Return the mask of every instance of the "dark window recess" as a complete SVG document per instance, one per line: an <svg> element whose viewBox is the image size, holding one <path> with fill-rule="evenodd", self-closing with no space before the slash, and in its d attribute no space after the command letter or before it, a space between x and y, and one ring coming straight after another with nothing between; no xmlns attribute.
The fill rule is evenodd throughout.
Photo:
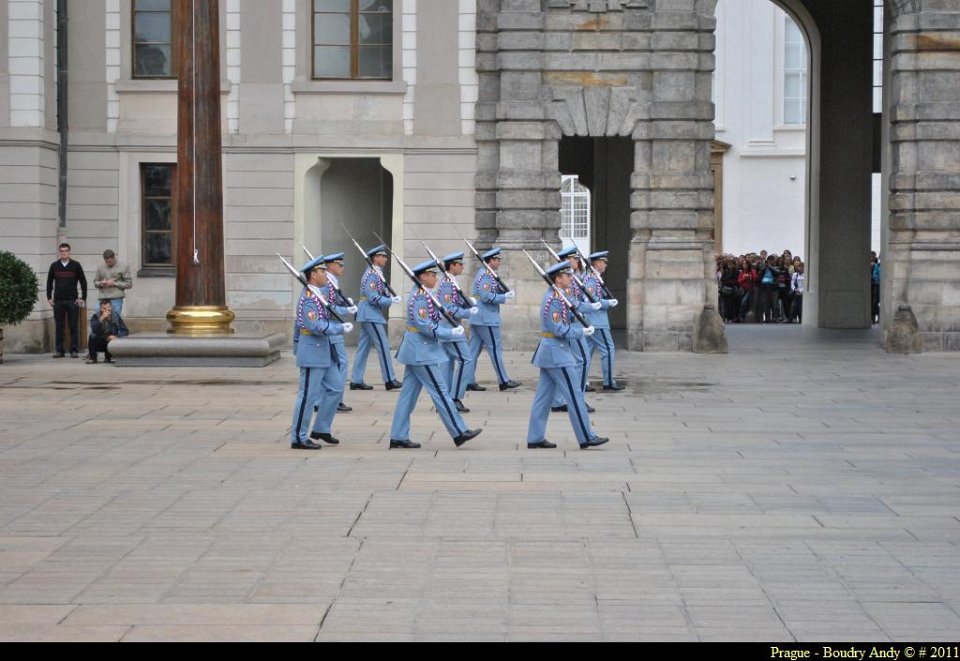
<svg viewBox="0 0 960 661"><path fill-rule="evenodd" d="M176 164L141 164L141 264L144 269L168 269L174 267L175 263L173 251L174 241L175 215L174 188Z"/></svg>

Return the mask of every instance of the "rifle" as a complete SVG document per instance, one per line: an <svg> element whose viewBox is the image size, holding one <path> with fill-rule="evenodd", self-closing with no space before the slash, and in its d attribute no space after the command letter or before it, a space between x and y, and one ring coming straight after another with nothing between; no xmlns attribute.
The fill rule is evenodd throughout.
<svg viewBox="0 0 960 661"><path fill-rule="evenodd" d="M508 293L511 291L487 262L483 260L483 259L471 243L457 230L459 235L469 248L473 255L477 258L498 284L502 291L502 293Z"/></svg>
<svg viewBox="0 0 960 661"><path fill-rule="evenodd" d="M524 249L523 252L534 266L538 273L558 295L564 304L572 313L577 320L585 327L591 326L583 316L569 300L565 295L560 287L556 285L528 252Z"/></svg>
<svg viewBox="0 0 960 661"><path fill-rule="evenodd" d="M422 244L431 258L437 261L438 266L443 274L446 280L452 283L461 299L461 302L467 307L473 307L473 305L469 299L464 293L456 279L447 272L445 265L432 251L425 242L421 240Z"/></svg>
<svg viewBox="0 0 960 661"><path fill-rule="evenodd" d="M574 272L573 277L574 281L577 283L590 303L596 303L597 299L591 294L587 290L582 280ZM554 251L546 241L541 238L540 241L558 263L565 260L559 256L559 254ZM581 260L581 266L583 266L582 258L580 256L578 251L578 260Z"/></svg>
<svg viewBox="0 0 960 661"><path fill-rule="evenodd" d="M340 298L348 304L348 307L354 305L353 300L345 296L340 288L335 286L334 289L336 293ZM310 260L312 261L314 257L311 253L305 246L302 242L299 245Z"/></svg>
<svg viewBox="0 0 960 661"><path fill-rule="evenodd" d="M396 297L397 295L395 291L394 291L384 277L374 265L371 259L366 252L347 229L341 222L341 226L362 255L364 259L373 272L375 273L392 297Z"/></svg>
<svg viewBox="0 0 960 661"><path fill-rule="evenodd" d="M441 315L454 327L462 325L448 313L434 294L421 283L417 277L409 267L383 240L378 234L374 234L387 248L394 260L402 269L420 290L423 291L437 308Z"/></svg>
<svg viewBox="0 0 960 661"><path fill-rule="evenodd" d="M299 271L283 257L278 253L274 253L301 284L315 295L324 307L337 322L344 323L343 319L335 312L333 308L323 295L319 288L314 285L308 283L300 271Z"/></svg>

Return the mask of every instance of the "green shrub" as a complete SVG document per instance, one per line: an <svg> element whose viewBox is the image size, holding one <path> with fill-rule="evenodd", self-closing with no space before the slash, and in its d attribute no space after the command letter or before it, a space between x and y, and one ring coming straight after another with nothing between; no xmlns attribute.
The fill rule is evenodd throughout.
<svg viewBox="0 0 960 661"><path fill-rule="evenodd" d="M32 311L37 301L38 281L34 272L27 264L10 252L0 251L0 325L15 325L25 320Z"/></svg>

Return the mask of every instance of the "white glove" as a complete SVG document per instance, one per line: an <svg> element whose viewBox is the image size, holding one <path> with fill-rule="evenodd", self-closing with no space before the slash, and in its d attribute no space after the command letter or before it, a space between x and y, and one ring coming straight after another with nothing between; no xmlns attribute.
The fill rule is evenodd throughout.
<svg viewBox="0 0 960 661"><path fill-rule="evenodd" d="M357 306L351 304L347 309L348 313L352 314L356 314L358 310Z"/></svg>
<svg viewBox="0 0 960 661"><path fill-rule="evenodd" d="M599 302L590 303L589 305L593 311L598 311L602 308L602 304L598 301Z"/></svg>
<svg viewBox="0 0 960 661"><path fill-rule="evenodd" d="M349 333L353 330L354 326L351 322L346 322L342 324L344 334L348 334Z"/></svg>
<svg viewBox="0 0 960 661"><path fill-rule="evenodd" d="M479 311L477 307L472 307L470 308L469 309L469 314L472 316L478 314Z"/></svg>
<svg viewBox="0 0 960 661"><path fill-rule="evenodd" d="M395 296L391 299L393 304L399 304L402 302L402 298L399 296Z"/></svg>
<svg viewBox="0 0 960 661"><path fill-rule="evenodd" d="M612 308L616 307L619 303L618 299L608 299L608 304L610 308Z"/></svg>
<svg viewBox="0 0 960 661"><path fill-rule="evenodd" d="M470 302L472 306L476 306L478 304L478 300L475 298L471 297L467 297L467 298Z"/></svg>
<svg viewBox="0 0 960 661"><path fill-rule="evenodd" d="M349 297L346 298L348 299L346 299L349 306L355 306L355 303L353 299Z"/></svg>
<svg viewBox="0 0 960 661"><path fill-rule="evenodd" d="M583 329L583 333L584 337L588 337L592 336L595 332L595 328L592 326L588 326Z"/></svg>
<svg viewBox="0 0 960 661"><path fill-rule="evenodd" d="M459 337L464 335L464 328L461 326L456 326L451 329L451 332L454 337Z"/></svg>
<svg viewBox="0 0 960 661"><path fill-rule="evenodd" d="M516 294L514 291L509 291L511 292L506 292L504 295L507 300L511 300L515 298Z"/></svg>

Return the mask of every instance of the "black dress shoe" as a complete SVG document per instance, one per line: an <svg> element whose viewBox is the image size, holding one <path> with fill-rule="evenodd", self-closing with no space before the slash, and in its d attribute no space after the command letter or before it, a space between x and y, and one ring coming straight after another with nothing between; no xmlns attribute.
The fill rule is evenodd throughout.
<svg viewBox="0 0 960 661"><path fill-rule="evenodd" d="M97 364L98 361L97 358L90 357L86 359L85 363L88 364Z"/></svg>
<svg viewBox="0 0 960 661"><path fill-rule="evenodd" d="M603 385L603 392L615 392L619 391L624 390L624 386L617 384L612 385Z"/></svg>
<svg viewBox="0 0 960 661"><path fill-rule="evenodd" d="M331 434L327 433L311 432L310 435L311 439L318 440L322 440L329 444L334 445L339 444L339 439L334 438Z"/></svg>
<svg viewBox="0 0 960 661"><path fill-rule="evenodd" d="M337 412L349 412L353 410L352 407L346 405L342 402L340 403L339 403L337 408Z"/></svg>
<svg viewBox="0 0 960 661"><path fill-rule="evenodd" d="M587 449L591 447L599 446L605 444L609 442L609 438L596 436L586 442L580 445L580 449Z"/></svg>
<svg viewBox="0 0 960 661"><path fill-rule="evenodd" d="M565 404L562 405L558 406L552 406L551 408L551 412L567 412L569 407Z"/></svg>
<svg viewBox="0 0 960 661"><path fill-rule="evenodd" d="M465 406L460 399L454 399L453 401L456 407L458 412L465 413L470 412L470 409Z"/></svg>
<svg viewBox="0 0 960 661"><path fill-rule="evenodd" d="M349 386L350 390L372 390L373 387L364 383L357 383L351 382Z"/></svg>
<svg viewBox="0 0 960 661"><path fill-rule="evenodd" d="M420 444L407 440L398 440L390 439L390 449L401 448L408 449L412 449L421 448Z"/></svg>
<svg viewBox="0 0 960 661"><path fill-rule="evenodd" d="M395 389L399 389L402 388L402 382L395 380L386 383L384 388L388 391Z"/></svg>
<svg viewBox="0 0 960 661"><path fill-rule="evenodd" d="M585 392L587 392L591 393L596 392L596 389L592 386L588 384L585 388Z"/></svg>
<svg viewBox="0 0 960 661"><path fill-rule="evenodd" d="M586 406L586 409L588 413L592 413L596 411L596 409L591 406L588 403Z"/></svg>
<svg viewBox="0 0 960 661"><path fill-rule="evenodd" d="M527 443L528 449L552 449L557 447L557 445L546 440L532 443Z"/></svg>
<svg viewBox="0 0 960 661"><path fill-rule="evenodd" d="M303 442L294 443L290 444L292 449L313 450L318 450L323 447L308 440Z"/></svg>
<svg viewBox="0 0 960 661"><path fill-rule="evenodd" d="M486 388L476 383L471 383L466 386L466 391L470 391L480 392L488 390Z"/></svg>
<svg viewBox="0 0 960 661"><path fill-rule="evenodd" d="M64 358L66 353L60 352L57 353L53 354L52 358L56 359L59 358Z"/></svg>
<svg viewBox="0 0 960 661"><path fill-rule="evenodd" d="M104 362L107 363L112 364L116 362L111 358L105 358Z"/></svg>
<svg viewBox="0 0 960 661"><path fill-rule="evenodd" d="M479 435L482 431L482 429L477 429L475 430L468 430L453 439L456 446L459 447L471 439Z"/></svg>
<svg viewBox="0 0 960 661"><path fill-rule="evenodd" d="M519 387L522 384L519 382L511 380L504 383L500 383L499 386L500 391L503 391Z"/></svg>

